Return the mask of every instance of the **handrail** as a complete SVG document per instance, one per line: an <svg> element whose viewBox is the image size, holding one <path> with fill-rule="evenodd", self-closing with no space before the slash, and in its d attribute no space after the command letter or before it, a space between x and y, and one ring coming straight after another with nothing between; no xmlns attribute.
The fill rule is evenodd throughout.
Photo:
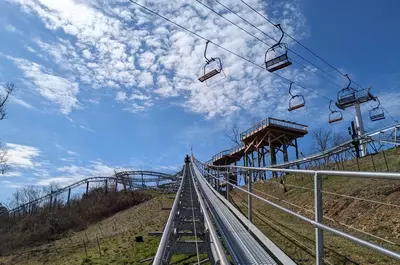
<svg viewBox="0 0 400 265"><path fill-rule="evenodd" d="M175 198L171 211L166 224L161 238L160 243L153 261L153 265L162 265L163 263L162 259L163 257L164 252L166 249L169 238L172 232L172 222L174 221L176 214L176 210L178 206L179 202L179 200L182 189L184 178L182 177L181 183ZM184 173L185 171L186 165L185 165L183 170L183 174L186 174Z"/></svg>
<svg viewBox="0 0 400 265"><path fill-rule="evenodd" d="M210 236L216 252L218 259L215 260L216 264L225 265L229 265L230 263L227 258L225 254L224 250L218 237L217 233L211 220L206 209L204 200L200 194L200 188L196 185L194 185L196 193L198 197L201 209L202 214L203 212L204 219L207 225ZM190 172L194 183L195 181L194 172L192 172L192 169L193 165L190 168ZM191 156L191 158L192 164L193 162L192 158L193 159Z"/></svg>
<svg viewBox="0 0 400 265"><path fill-rule="evenodd" d="M315 220L312 220L302 215L283 207L260 196L242 188L234 184L219 178L219 180L239 190L244 192L250 196L258 199L272 206L298 218L312 225L316 228L316 240L317 264L322 264L323 250L323 239L321 231L324 230L345 238L354 242L357 244L367 247L392 258L400 260L400 254L372 243L356 237L326 225L322 223L323 217L323 212L322 195L321 191L322 187L322 176L326 175L331 176L382 179L400 180L400 173L382 172L371 172L341 171L319 170L284 169L282 168L270 168L268 167L258 168L239 166L221 166L207 165L201 164L207 168L222 169L239 169L249 171L268 171L275 172L296 173L314 175L314 183L315 215ZM210 176L217 179L216 177L209 173L205 172Z"/></svg>
<svg viewBox="0 0 400 265"><path fill-rule="evenodd" d="M340 152L344 151L352 147L351 145L354 141L367 140L372 140L368 137L378 134L395 128L399 128L400 124L400 123L398 123L393 125L387 126L383 128L375 130L371 132L364 133L364 134L354 139L351 139L339 145L321 152L316 154L315 154L302 158L279 164L274 165L271 167L281 167L299 164L318 159ZM375 141L377 139L371 139Z"/></svg>

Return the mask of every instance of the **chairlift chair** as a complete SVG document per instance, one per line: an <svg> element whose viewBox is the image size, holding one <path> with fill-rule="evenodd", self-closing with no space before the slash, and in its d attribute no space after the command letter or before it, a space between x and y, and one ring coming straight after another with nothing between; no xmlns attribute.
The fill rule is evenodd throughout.
<svg viewBox="0 0 400 265"><path fill-rule="evenodd" d="M333 101L331 100L329 104L329 109L331 112L329 115L329 122L330 124L343 120L343 115L341 111L333 110L331 109L331 105Z"/></svg>
<svg viewBox="0 0 400 265"><path fill-rule="evenodd" d="M274 72L288 66L292 64L287 54L288 50L288 47L286 43L281 43L282 40L285 34L280 25L281 24L277 24L276 27L280 30L282 34L278 42L272 46L266 51L265 56L265 63L266 69L270 72ZM280 55L279 56L274 58L267 61L267 57L269 52L276 52L280 50L281 50L285 51Z"/></svg>
<svg viewBox="0 0 400 265"><path fill-rule="evenodd" d="M356 92L355 89L350 87L351 83L351 80L347 74L343 75L349 80L348 86L344 88L339 91L337 95L337 99L338 99L336 103L337 107L341 109L344 109L351 106L356 102L357 102Z"/></svg>
<svg viewBox="0 0 400 265"><path fill-rule="evenodd" d="M206 63L203 68L203 76L197 79L201 82L203 82L222 72L222 63L220 59L221 58L215 57L216 58L211 57L211 59L208 59L206 53L207 53L208 43L211 41L207 41L206 44L204 52L204 56L206 60ZM217 62L218 63L217 68L215 68L210 71L206 72L206 68L213 62Z"/></svg>
<svg viewBox="0 0 400 265"><path fill-rule="evenodd" d="M377 121L385 119L384 111L382 107L380 107L380 102L378 98L376 96L375 100L378 101L378 106L375 107L371 109L369 113L371 121Z"/></svg>
<svg viewBox="0 0 400 265"><path fill-rule="evenodd" d="M289 101L289 104L288 111L292 111L303 107L305 106L305 101L304 96L300 95L293 95L291 92L291 90L293 82L291 82L290 85L289 89L289 93L291 97ZM295 103L297 98L298 99L301 100L296 102L298 103Z"/></svg>

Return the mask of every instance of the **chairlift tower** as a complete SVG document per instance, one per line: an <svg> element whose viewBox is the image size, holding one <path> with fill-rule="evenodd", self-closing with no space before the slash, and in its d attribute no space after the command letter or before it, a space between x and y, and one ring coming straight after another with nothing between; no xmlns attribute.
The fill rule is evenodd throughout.
<svg viewBox="0 0 400 265"><path fill-rule="evenodd" d="M357 135L360 136L364 134L364 128L362 116L361 111L361 104L368 102L372 100L377 100L370 92L370 88L359 90L353 89L355 88L350 87L351 83L351 80L347 74L344 76L350 81L346 88L344 88L338 92L338 99L336 103L336 106L341 109L344 110L350 107L355 107L356 113L355 117L356 131ZM367 154L367 144L362 140L360 140L360 156L363 157Z"/></svg>

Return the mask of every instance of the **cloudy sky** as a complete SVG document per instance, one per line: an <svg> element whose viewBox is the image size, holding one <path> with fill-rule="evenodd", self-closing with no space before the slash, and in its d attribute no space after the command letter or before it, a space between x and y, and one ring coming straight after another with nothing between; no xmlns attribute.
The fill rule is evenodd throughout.
<svg viewBox="0 0 400 265"><path fill-rule="evenodd" d="M287 81L262 69L265 52L280 35L276 29L239 0L138 1L139 3L198 34L189 33L125 0L2 0L0 6L0 83L13 82L17 87L8 108L8 118L0 122L0 137L8 151L11 170L7 175L0 177L0 202L22 185L45 185L52 181L65 185L86 176L110 174L115 169L151 169L169 172L177 169L192 146L196 157L206 161L214 154L232 145L223 133L225 128L235 123L243 130L250 126L251 121L271 117L286 119L309 125L310 129L324 127L337 131L344 131L353 117L351 111L344 113L345 121L334 126L327 123L329 99L335 99L337 90L347 84L345 78L287 37L283 40L288 43L293 65L282 70L278 74L308 89L294 85L292 90L306 98L306 108L289 113L287 109L289 97ZM400 118L400 73L398 69L400 38L398 38L400 19L396 13L400 6L393 0L381 5L373 1L277 1L246 0L248 4L273 21L281 24L284 30L343 72L347 73L362 86L372 86L372 92L380 97L382 103L395 119ZM230 53L211 43L208 50L208 57L219 57L222 61L225 78L216 77L210 86L198 81L205 62L204 56L205 38L234 53ZM367 130L394 123L391 119L376 123L368 122L368 110L372 107L366 104L363 108ZM301 151L309 154L311 145L310 136L300 140ZM218 16L204 5L225 17ZM257 29L248 24L244 19L252 23ZM231 13L224 5L238 15Z"/></svg>

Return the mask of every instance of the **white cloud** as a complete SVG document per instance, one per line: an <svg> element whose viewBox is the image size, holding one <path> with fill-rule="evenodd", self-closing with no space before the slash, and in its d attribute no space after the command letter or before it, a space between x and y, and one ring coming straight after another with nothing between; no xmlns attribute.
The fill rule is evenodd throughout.
<svg viewBox="0 0 400 265"><path fill-rule="evenodd" d="M5 26L4 25L4 29L9 32L20 34L22 34L22 32L18 30L15 26L9 24Z"/></svg>
<svg viewBox="0 0 400 265"><path fill-rule="evenodd" d="M7 171L9 172L5 172L3 175L3 176L8 177L19 177L21 176L21 172L13 171Z"/></svg>
<svg viewBox="0 0 400 265"><path fill-rule="evenodd" d="M28 109L35 109L37 108L33 106L18 98L14 97L11 100L12 103L22 106Z"/></svg>
<svg viewBox="0 0 400 265"><path fill-rule="evenodd" d="M66 114L70 113L74 107L78 109L79 103L76 97L79 91L79 87L77 83L71 82L65 78L52 74L52 71L49 70L40 65L21 58L11 58L18 67L23 71L26 78L32 82L36 91L43 97L47 100L55 104L59 105L60 111L61 113Z"/></svg>
<svg viewBox="0 0 400 265"><path fill-rule="evenodd" d="M11 143L6 143L7 155L7 163L13 168L28 168L32 169L38 166L40 166L40 163L35 160L40 156L41 151L38 148L30 146Z"/></svg>
<svg viewBox="0 0 400 265"><path fill-rule="evenodd" d="M108 165L101 161L95 160L97 161L91 161L89 165L85 166L70 165L57 168L58 173L54 173L55 177L46 178L44 179L40 179L37 184L40 185L47 185L52 182L56 182L63 186L66 185L71 184L80 180L88 177L99 176L110 176L115 173L115 168ZM119 170L124 170L123 168Z"/></svg>
<svg viewBox="0 0 400 265"><path fill-rule="evenodd" d="M78 154L76 152L69 150L62 146L58 144L55 144L55 147L65 152L69 155L74 156L78 156Z"/></svg>
<svg viewBox="0 0 400 265"><path fill-rule="evenodd" d="M270 99L280 99L287 94L286 84L279 81L266 71L248 63L210 44L208 56L221 58L227 78L210 88L197 80L204 64L203 52L206 42L152 15L144 13L141 9L127 1L90 0L80 1L67 0L61 1L35 0L10 0L26 11L39 17L50 31L62 30L74 38L74 43L68 38L57 37L57 41L47 42L43 40L36 40L36 44L62 68L74 73L80 82L97 89L118 89L116 100L125 105L125 109L132 112L142 111L152 106L159 97L167 98L179 96L180 105L190 111L203 114L208 118L231 115L240 111L276 112L278 104ZM250 60L261 65L267 48L253 38L195 2L159 0L156 5L144 4L182 25ZM284 2L271 5L271 14L266 14L263 1L254 0L249 3L266 16L270 16L274 21L280 21L286 32L299 37L305 36L305 19L295 4ZM263 31L276 38L280 35L273 27L240 2L221 1L226 5L259 27ZM206 2L214 8L242 27L249 28L247 24L229 12L215 2ZM306 71L293 65L290 70L282 70L280 73L289 78L298 78ZM77 101L71 101L70 106L62 108L66 113L77 106ZM70 98L76 98L77 88ZM146 97L131 97L138 94ZM304 81L310 79L308 74ZM267 40L271 45L273 40Z"/></svg>

